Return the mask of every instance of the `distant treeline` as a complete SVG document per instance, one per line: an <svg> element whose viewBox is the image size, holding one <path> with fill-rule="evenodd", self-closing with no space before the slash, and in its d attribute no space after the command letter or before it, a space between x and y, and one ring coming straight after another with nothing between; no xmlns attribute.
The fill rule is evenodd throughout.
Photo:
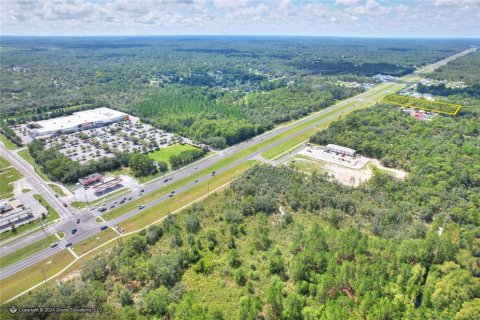
<svg viewBox="0 0 480 320"><path fill-rule="evenodd" d="M191 163L200 158L204 156L208 151L208 149L204 148L206 149L197 149L185 150L181 152L177 155L174 155L170 156L169 160L172 167L174 169L178 168L187 164Z"/></svg>
<svg viewBox="0 0 480 320"><path fill-rule="evenodd" d="M336 74L350 74L370 76L378 74L386 74L394 76L402 76L410 73L414 71L414 68L410 66L403 66L386 63L367 63L357 64L347 61L322 61L324 60L310 61L306 60L306 61L295 63L296 67L308 70L311 74L323 74L327 75Z"/></svg>
<svg viewBox="0 0 480 320"><path fill-rule="evenodd" d="M458 94L465 94L476 98L480 98L480 83L473 84L472 86L468 86L464 88L447 88L445 84L443 84L428 86L418 83L417 86L417 91L421 93L427 93L440 96L448 96Z"/></svg>

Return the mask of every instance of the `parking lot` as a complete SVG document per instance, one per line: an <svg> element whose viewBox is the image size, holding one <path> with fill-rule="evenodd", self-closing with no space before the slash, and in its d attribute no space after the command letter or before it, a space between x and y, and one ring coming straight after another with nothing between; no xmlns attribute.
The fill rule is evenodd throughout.
<svg viewBox="0 0 480 320"><path fill-rule="evenodd" d="M127 121L123 121L102 127L54 137L45 138L47 148L54 147L58 147L60 151L71 159L83 164L91 160L97 160L103 157L114 157L116 152L148 152L177 143L183 142L190 143L192 142L188 139L176 136L174 134L165 132L150 125L142 123L138 121L134 123Z"/></svg>

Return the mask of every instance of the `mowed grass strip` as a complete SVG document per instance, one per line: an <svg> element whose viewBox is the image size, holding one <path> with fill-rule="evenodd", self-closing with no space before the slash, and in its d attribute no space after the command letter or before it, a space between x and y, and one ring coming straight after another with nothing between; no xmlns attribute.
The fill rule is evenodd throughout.
<svg viewBox="0 0 480 320"><path fill-rule="evenodd" d="M55 184L51 183L49 184L48 184L51 189L60 196L66 196L66 195L63 189L57 185Z"/></svg>
<svg viewBox="0 0 480 320"><path fill-rule="evenodd" d="M71 249L79 256L97 247L107 241L117 237L118 234L109 228L93 236L80 243L75 243ZM98 227L100 231L100 224Z"/></svg>
<svg viewBox="0 0 480 320"><path fill-rule="evenodd" d="M49 182L51 181L47 175L42 171L40 167L34 160L29 153L27 149L23 149L25 150L20 150L18 153L21 157L31 165L33 166L34 170L44 181Z"/></svg>
<svg viewBox="0 0 480 320"><path fill-rule="evenodd" d="M58 273L70 263L74 260L72 254L66 250L63 251L53 256L43 260L31 266L24 269L9 277L0 280L0 303L2 303L39 283L44 281L42 270L42 266L46 279Z"/></svg>
<svg viewBox="0 0 480 320"><path fill-rule="evenodd" d="M50 234L45 238L42 239L22 248L4 256L0 260L0 268L4 268L23 259L28 257L37 252L45 249L49 247L53 243L59 241L55 236Z"/></svg>
<svg viewBox="0 0 480 320"><path fill-rule="evenodd" d="M174 144L174 145L166 147L160 148L159 150L151 152L147 154L149 157L158 162L162 161L170 165L170 157L174 155L177 155L183 151L190 150L199 149L189 144Z"/></svg>
<svg viewBox="0 0 480 320"><path fill-rule="evenodd" d="M131 218L120 223L120 226L127 232L133 231L147 226L155 221L164 217L170 213L182 208L205 196L207 196L209 191L211 192L216 189L227 184L234 179L252 167L258 161L251 160L240 164L228 170L218 174L208 181L203 182L191 188L187 191L181 193L163 202L145 210Z"/></svg>
<svg viewBox="0 0 480 320"><path fill-rule="evenodd" d="M5 136L2 134L0 134L0 141L2 141L7 149L11 150L15 150L20 148L16 145L10 140Z"/></svg>
<svg viewBox="0 0 480 320"><path fill-rule="evenodd" d="M0 156L0 170L2 170L10 166L10 163L4 158Z"/></svg>

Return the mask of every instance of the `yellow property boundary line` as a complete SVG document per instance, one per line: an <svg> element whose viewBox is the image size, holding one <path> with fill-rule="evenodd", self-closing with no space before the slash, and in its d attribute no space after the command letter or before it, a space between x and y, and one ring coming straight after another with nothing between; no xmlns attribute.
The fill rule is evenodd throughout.
<svg viewBox="0 0 480 320"><path fill-rule="evenodd" d="M406 107L424 110L451 115L456 115L462 107L461 105L444 102L429 101L424 99L417 98L399 95L393 94L391 94L382 99L382 102L393 105L402 107ZM388 101L389 96L390 97L400 97L404 99L407 99L431 103L431 104L435 105L444 105L456 107L456 110L453 112L440 111L440 110L433 109L422 107L404 104L397 102Z"/></svg>

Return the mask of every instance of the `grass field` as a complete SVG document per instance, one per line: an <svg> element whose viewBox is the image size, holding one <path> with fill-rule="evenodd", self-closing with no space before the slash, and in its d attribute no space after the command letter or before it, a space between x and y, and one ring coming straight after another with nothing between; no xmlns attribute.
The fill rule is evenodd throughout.
<svg viewBox="0 0 480 320"><path fill-rule="evenodd" d="M29 151L25 149L18 152L18 154L26 161L31 165L33 166L36 173L45 181L50 182L50 180L46 174L42 171L39 165L35 163L34 159L32 158L28 152Z"/></svg>
<svg viewBox="0 0 480 320"><path fill-rule="evenodd" d="M451 115L456 115L459 111L461 109L461 105L448 103L444 102L435 101L431 101L423 99L415 98L407 96L393 94L385 97L382 101L385 103L401 107L405 107L418 109Z"/></svg>
<svg viewBox="0 0 480 320"><path fill-rule="evenodd" d="M91 202L90 201L87 205L87 202L77 201L72 201L71 206L78 209L87 207L89 205L95 206L104 202L115 198L128 193L132 190L128 188L123 188L105 196Z"/></svg>
<svg viewBox="0 0 480 320"><path fill-rule="evenodd" d="M17 145L16 145L5 136L2 134L0 134L0 141L2 141L7 149L11 150L15 150L19 148Z"/></svg>
<svg viewBox="0 0 480 320"><path fill-rule="evenodd" d="M0 259L0 268L4 268L29 256L37 252L49 247L51 243L59 241L55 236L50 234L46 237L25 247L15 251L5 256Z"/></svg>
<svg viewBox="0 0 480 320"><path fill-rule="evenodd" d="M174 144L174 145L163 148L161 148L158 150L147 154L148 156L157 162L158 162L162 161L166 163L170 166L170 157L173 155L177 155L181 152L183 151L197 149L196 147L186 144L183 145L179 144Z"/></svg>
<svg viewBox="0 0 480 320"><path fill-rule="evenodd" d="M48 184L51 189L57 194L60 196L66 196L66 195L62 188L55 184L51 183L49 184Z"/></svg>
<svg viewBox="0 0 480 320"><path fill-rule="evenodd" d="M12 183L22 178L22 175L13 167L8 167L0 171L0 199L7 198L13 196L13 187Z"/></svg>

